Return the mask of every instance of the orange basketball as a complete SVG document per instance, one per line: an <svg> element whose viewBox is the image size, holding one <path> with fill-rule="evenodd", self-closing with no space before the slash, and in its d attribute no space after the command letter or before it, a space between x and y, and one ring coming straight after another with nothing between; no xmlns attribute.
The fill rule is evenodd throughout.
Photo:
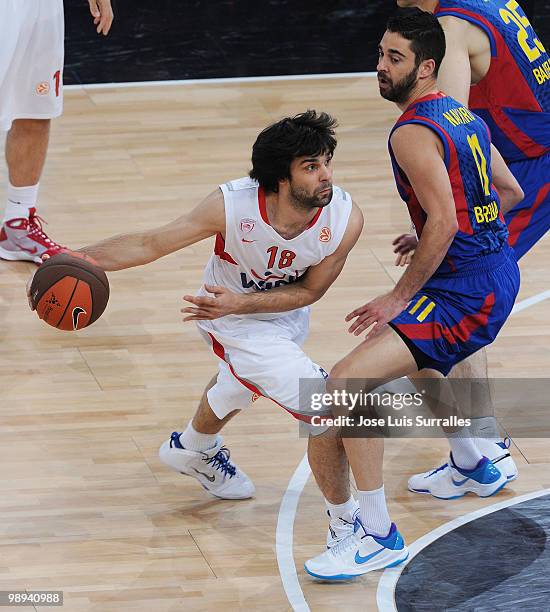
<svg viewBox="0 0 550 612"><path fill-rule="evenodd" d="M72 331L81 329L96 321L105 309L109 298L109 284L105 273L89 258L83 255L64 253L48 258L36 271L30 289L32 303L39 317L48 324L61 330Z"/></svg>

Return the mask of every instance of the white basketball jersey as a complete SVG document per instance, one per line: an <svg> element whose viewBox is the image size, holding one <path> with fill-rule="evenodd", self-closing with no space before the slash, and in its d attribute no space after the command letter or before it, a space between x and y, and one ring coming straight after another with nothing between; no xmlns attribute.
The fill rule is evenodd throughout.
<svg viewBox="0 0 550 612"><path fill-rule="evenodd" d="M351 195L334 185L332 199L327 206L320 208L306 230L292 239L285 239L269 224L264 191L256 181L247 177L232 181L220 186L224 196L226 225L225 241L221 234L217 234L214 252L205 269L204 280L206 284L222 286L239 293L268 290L295 282L304 275L308 268L319 263L337 249L346 230L352 207ZM247 316L260 319L269 319L289 313L259 313Z"/></svg>

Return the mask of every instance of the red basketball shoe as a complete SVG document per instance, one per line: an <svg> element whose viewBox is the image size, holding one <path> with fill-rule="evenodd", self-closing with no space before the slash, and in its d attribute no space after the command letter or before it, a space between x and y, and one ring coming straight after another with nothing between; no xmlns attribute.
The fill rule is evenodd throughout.
<svg viewBox="0 0 550 612"><path fill-rule="evenodd" d="M30 208L29 218L18 218L6 220L0 230L0 259L13 260L32 261L39 264L43 261L42 257L46 254L52 256L63 250L62 246L50 239L43 230L42 225L45 221L37 215L35 208Z"/></svg>

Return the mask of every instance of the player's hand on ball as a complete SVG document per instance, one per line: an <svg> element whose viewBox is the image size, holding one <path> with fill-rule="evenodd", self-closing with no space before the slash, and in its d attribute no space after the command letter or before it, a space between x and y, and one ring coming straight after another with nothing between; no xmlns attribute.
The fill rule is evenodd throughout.
<svg viewBox="0 0 550 612"><path fill-rule="evenodd" d="M407 266L411 261L418 243L417 237L413 234L402 234L395 239L391 244L395 247L393 252L398 254L395 263L396 266Z"/></svg>
<svg viewBox="0 0 550 612"><path fill-rule="evenodd" d="M396 296L391 292L378 297L348 314L345 320L348 322L356 319L347 331L357 336L372 325L374 325L371 331L367 334L366 339L372 337L382 331L385 325L403 311L406 307L408 302Z"/></svg>
<svg viewBox="0 0 550 612"><path fill-rule="evenodd" d="M231 314L238 314L242 299L240 295L229 290L224 287L205 285L206 291L216 297L184 295L183 299L195 306L181 309L181 312L189 315L183 319L183 321L210 320Z"/></svg>

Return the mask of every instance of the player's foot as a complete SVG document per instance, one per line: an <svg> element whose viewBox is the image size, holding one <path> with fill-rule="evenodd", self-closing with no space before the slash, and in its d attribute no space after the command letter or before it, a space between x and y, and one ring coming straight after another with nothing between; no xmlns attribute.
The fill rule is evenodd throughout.
<svg viewBox="0 0 550 612"><path fill-rule="evenodd" d="M0 258L15 261L32 261L36 263L42 263L42 256L46 254L52 256L65 248L48 237L42 227L43 219L36 215L36 209L31 207L28 218L18 218L6 220L0 230Z"/></svg>
<svg viewBox="0 0 550 612"><path fill-rule="evenodd" d="M365 530L359 519L357 517L355 533L328 550L306 562L304 566L307 573L318 579L329 581L347 580L374 570L395 566L406 560L408 556L408 551L401 536L393 522L387 536L383 538L369 534Z"/></svg>
<svg viewBox="0 0 550 612"><path fill-rule="evenodd" d="M476 445L482 454L490 459L499 470L506 475L508 481L514 481L518 476L518 469L514 460L510 454L509 450L511 443L511 439L507 437L502 441L498 443L483 439L475 438ZM440 472L444 471L448 467L448 463L445 463L440 466L431 470L411 476L408 481L408 489L412 492L426 494L430 494L430 482L434 482L434 478L441 478Z"/></svg>
<svg viewBox="0 0 550 612"><path fill-rule="evenodd" d="M465 470L455 465L451 455L448 462L433 471L411 477L408 484L409 488L412 492L428 494L441 499L455 499L463 496L471 491L481 497L488 497L496 493L507 484L508 478L487 457L483 457L474 470Z"/></svg>
<svg viewBox="0 0 550 612"><path fill-rule="evenodd" d="M516 464L509 451L511 444L511 439L507 437L502 441L497 443L487 439L479 438L475 438L475 444L483 455L489 458L498 469L506 475L508 481L514 481L518 476L518 469Z"/></svg>
<svg viewBox="0 0 550 612"><path fill-rule="evenodd" d="M327 548L329 549L354 533L354 524L359 512L359 508L357 508L352 512L347 512L341 517L331 518L330 514L327 509L327 514L330 520L326 540Z"/></svg>
<svg viewBox="0 0 550 612"><path fill-rule="evenodd" d="M224 446L221 437L215 447L206 451L198 452L184 449L180 441L178 432L173 432L170 439L164 442L159 449L159 458L167 466L185 475L193 476L203 487L214 496L224 499L244 499L252 497L255 491L254 485L247 475L230 461L230 451Z"/></svg>

